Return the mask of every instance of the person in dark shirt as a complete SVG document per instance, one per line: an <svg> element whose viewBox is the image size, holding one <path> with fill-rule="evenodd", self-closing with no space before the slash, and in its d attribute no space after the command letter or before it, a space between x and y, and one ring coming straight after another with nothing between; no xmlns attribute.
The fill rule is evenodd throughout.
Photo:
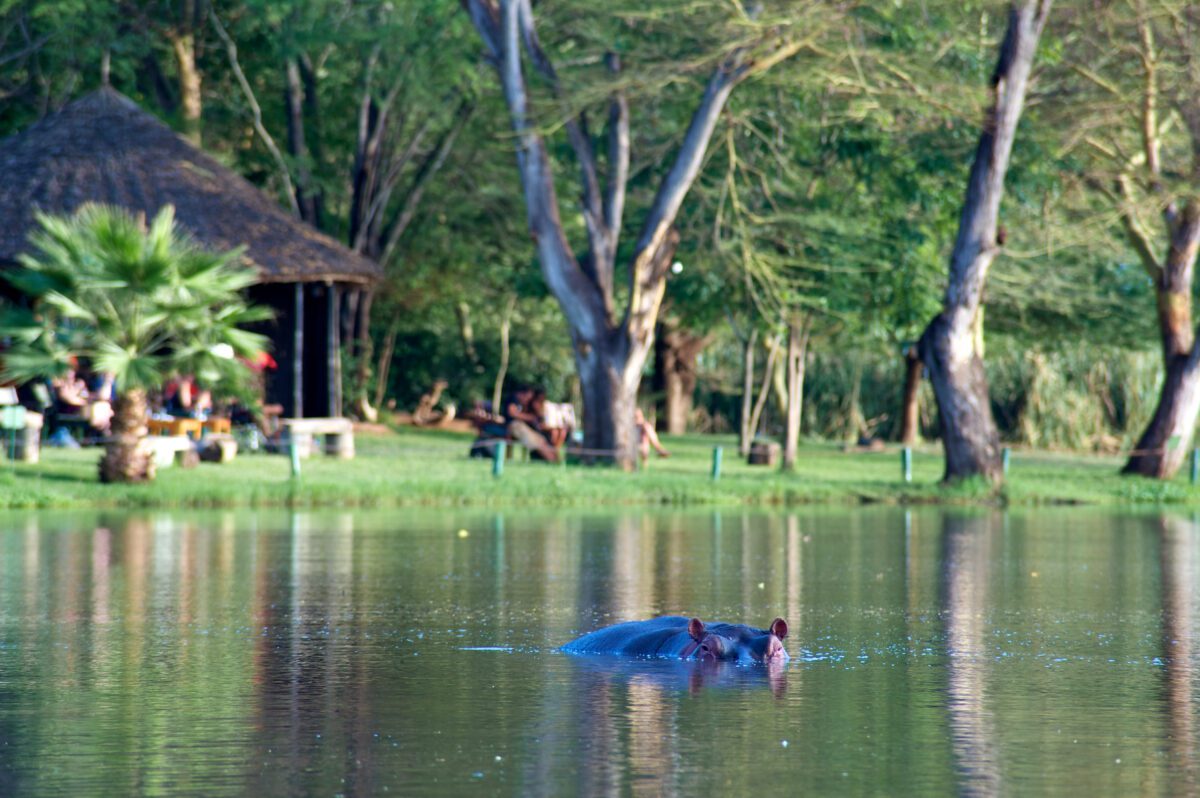
<svg viewBox="0 0 1200 798"><path fill-rule="evenodd" d="M558 462L558 452L538 430L541 421L531 405L537 391L527 386L522 386L502 402L502 412L508 436L519 442L531 451L537 452L542 458L550 462Z"/></svg>

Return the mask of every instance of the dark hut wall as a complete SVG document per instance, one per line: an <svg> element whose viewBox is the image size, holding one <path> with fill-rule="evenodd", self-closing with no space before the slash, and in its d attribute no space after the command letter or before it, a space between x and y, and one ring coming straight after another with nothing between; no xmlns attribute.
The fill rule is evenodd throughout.
<svg viewBox="0 0 1200 798"><path fill-rule="evenodd" d="M318 283L263 284L250 289L250 300L271 308L275 317L259 329L270 338L278 368L265 374L265 399L268 404L279 404L285 417L320 417L341 416L343 411L342 388L341 333L344 321L342 295L358 286Z"/></svg>

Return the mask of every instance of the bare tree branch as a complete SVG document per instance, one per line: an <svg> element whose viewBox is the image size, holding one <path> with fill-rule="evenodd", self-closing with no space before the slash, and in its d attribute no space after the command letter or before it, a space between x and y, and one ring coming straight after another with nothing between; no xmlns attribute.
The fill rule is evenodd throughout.
<svg viewBox="0 0 1200 798"><path fill-rule="evenodd" d="M454 121L443 137L441 142L431 153L417 173L401 207L390 227L385 244L379 257L380 263L386 264L391 257L400 239L411 223L427 188L433 177L438 173L452 149L456 140L473 112L474 104L464 99L455 115Z"/></svg>
<svg viewBox="0 0 1200 798"><path fill-rule="evenodd" d="M0 66L15 60L20 59L32 54L41 48L52 38L52 34L47 34L34 41L29 43L24 47L14 52L0 56Z"/></svg>
<svg viewBox="0 0 1200 798"><path fill-rule="evenodd" d="M1120 219L1127 238L1137 254L1147 274L1156 286L1161 285L1163 273L1162 265L1155 254L1150 235L1145 230L1137 216L1128 175L1121 175L1116 181L1118 196L1100 187L1117 205Z"/></svg>
<svg viewBox="0 0 1200 798"><path fill-rule="evenodd" d="M214 9L209 6L209 18L214 28L225 46L229 62L237 80L251 109L254 129L264 143L276 164L279 175L284 185L284 192L288 198L290 207L295 216L300 217L300 211L296 198L296 194L285 159L272 137L263 125L261 108L239 63L237 46L220 21Z"/></svg>
<svg viewBox="0 0 1200 798"><path fill-rule="evenodd" d="M970 173L957 239L951 256L950 273L945 299L946 312L955 328L962 331L974 323L989 268L999 250L997 236L999 211L1009 159L1023 105L1034 54L1051 0L1013 4L1006 34L991 81L993 96Z"/></svg>
<svg viewBox="0 0 1200 798"><path fill-rule="evenodd" d="M589 241L590 257L582 264L599 288L610 316L612 315L612 275L614 264L608 254L610 232L604 216L595 154L588 129L586 114L582 111L567 118L564 124L568 139L578 163L581 177L581 209ZM553 65L541 47L533 17L530 0L515 0L520 8L520 23L522 40L534 67L551 86L556 99L563 101L561 85Z"/></svg>
<svg viewBox="0 0 1200 798"><path fill-rule="evenodd" d="M633 265L630 271L630 295L625 316L626 322L635 314L645 313L650 305L657 307L657 301L643 296L644 287L652 285L656 262L661 262L659 252L666 241L683 200L699 172L710 139L721 111L736 84L735 73L741 62L743 51L739 49L722 61L711 77L699 105L692 118L672 167L663 179L637 242Z"/></svg>
<svg viewBox="0 0 1200 798"><path fill-rule="evenodd" d="M473 21L482 20L481 37L497 33L498 72L516 137L516 155L526 202L527 219L538 249L543 274L552 293L558 298L570 325L587 339L595 339L601 334L603 321L607 315L592 278L583 271L570 249L561 221L555 188L544 141L530 120L528 95L521 64L520 25L521 0L509 0L501 9L499 30L488 30L488 20L495 20L495 14L483 9L477 12L474 7L483 5L495 10L494 0L467 0Z"/></svg>
<svg viewBox="0 0 1200 798"><path fill-rule="evenodd" d="M501 28L501 15L496 0L461 0L462 5L468 13L488 52L493 61L498 63L502 57Z"/></svg>
<svg viewBox="0 0 1200 798"><path fill-rule="evenodd" d="M608 231L608 256L614 263L621 230L627 183L629 175L631 142L630 131L630 117L628 101L623 91L617 89L610 100L608 124L608 169L604 205L604 223ZM610 52L606 57L606 65L614 75L619 73L621 68L619 56Z"/></svg>

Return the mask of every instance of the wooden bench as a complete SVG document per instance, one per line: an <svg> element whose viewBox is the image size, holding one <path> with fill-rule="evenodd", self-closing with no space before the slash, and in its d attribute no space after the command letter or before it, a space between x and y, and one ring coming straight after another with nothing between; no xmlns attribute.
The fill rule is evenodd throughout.
<svg viewBox="0 0 1200 798"><path fill-rule="evenodd" d="M238 452L238 443L231 434L214 432L205 436L200 443L198 448L200 459L205 462L224 463L231 462L236 456Z"/></svg>
<svg viewBox="0 0 1200 798"><path fill-rule="evenodd" d="M285 443L295 446L300 457L307 458L313 453L313 438L318 435L323 436L326 455L344 459L352 459L355 455L352 421L343 417L331 417L329 418L312 418L284 419Z"/></svg>
<svg viewBox="0 0 1200 798"><path fill-rule="evenodd" d="M179 435L150 435L143 439L143 444L149 448L156 466L161 469L176 463L186 468L196 465L199 461L199 457L195 447L195 442L185 434Z"/></svg>

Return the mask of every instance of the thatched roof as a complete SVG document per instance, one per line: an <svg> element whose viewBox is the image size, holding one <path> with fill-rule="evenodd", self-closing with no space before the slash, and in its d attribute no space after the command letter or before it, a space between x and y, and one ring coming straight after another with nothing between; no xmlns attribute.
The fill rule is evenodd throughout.
<svg viewBox="0 0 1200 798"><path fill-rule="evenodd" d="M297 282L321 280L372 282L382 276L379 266L291 216L250 183L196 148L126 97L107 87L68 105L19 134L0 141L0 263L13 260L28 247L27 235L35 225L34 209L57 213L70 212L87 202L103 202L153 216L163 205L174 204L178 222L204 246L223 251L245 244L247 260L259 269L263 282Z"/></svg>

